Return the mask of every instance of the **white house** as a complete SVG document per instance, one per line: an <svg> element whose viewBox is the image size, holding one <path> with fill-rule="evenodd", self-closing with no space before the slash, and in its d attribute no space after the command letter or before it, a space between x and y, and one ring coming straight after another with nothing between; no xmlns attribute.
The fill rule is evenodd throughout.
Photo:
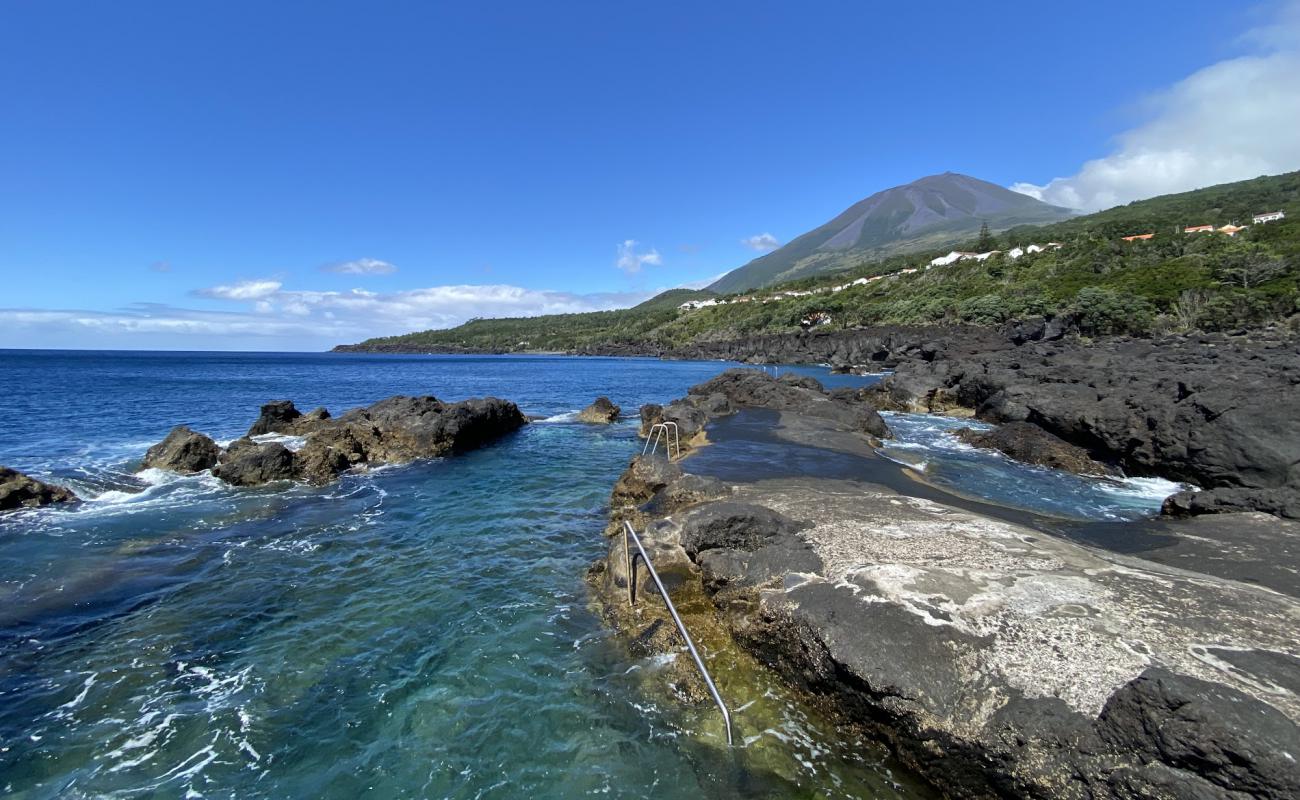
<svg viewBox="0 0 1300 800"><path fill-rule="evenodd" d="M944 256L934 259L929 263L929 267L942 266L947 266L965 258L971 257L977 254L958 251L953 251Z"/></svg>
<svg viewBox="0 0 1300 800"><path fill-rule="evenodd" d="M720 304L718 300L713 298L687 301L679 305L679 310L694 310L705 307L714 306Z"/></svg>
<svg viewBox="0 0 1300 800"><path fill-rule="evenodd" d="M1272 212L1268 212L1256 215L1253 218L1253 223L1260 224L1280 220L1285 218L1285 212L1280 210Z"/></svg>
<svg viewBox="0 0 1300 800"><path fill-rule="evenodd" d="M1017 259L1025 254L1025 250L1020 247L1016 247L1007 252L1008 257L1013 260Z"/></svg>

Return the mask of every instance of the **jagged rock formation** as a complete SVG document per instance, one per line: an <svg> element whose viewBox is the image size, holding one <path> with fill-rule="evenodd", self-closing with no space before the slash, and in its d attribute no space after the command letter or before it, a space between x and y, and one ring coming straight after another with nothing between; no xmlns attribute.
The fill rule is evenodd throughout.
<svg viewBox="0 0 1300 800"><path fill-rule="evenodd" d="M594 424L608 424L617 420L621 413L621 408L617 405L613 404L608 397L601 396L577 415L577 421Z"/></svg>
<svg viewBox="0 0 1300 800"><path fill-rule="evenodd" d="M216 465L221 454L221 449L214 440L204 434L196 432L184 425L179 425L173 429L163 441L148 449L142 463L142 468L154 468L181 473L195 473L209 469Z"/></svg>
<svg viewBox="0 0 1300 800"><path fill-rule="evenodd" d="M478 447L527 423L526 419L514 403L494 398L472 399L456 403L445 403L432 396L414 397L395 396L363 408L354 409L333 420L324 408L302 415L289 400L265 404L249 435L233 442L224 451L209 438L181 426L173 430L166 440L150 449L143 465L181 472L194 472L210 468L215 476L233 485L252 486L279 480L302 480L316 484L326 484L348 469L357 465L393 463L442 456ZM281 442L259 442L250 437L272 433L303 436L306 442L295 452Z"/></svg>
<svg viewBox="0 0 1300 800"><path fill-rule="evenodd" d="M318 408L306 414L299 412L290 400L278 400L269 402L261 407L259 417L250 428L246 436L250 437L272 433L278 433L288 435L302 435L318 428L320 423L330 418L329 412L324 408Z"/></svg>
<svg viewBox="0 0 1300 800"><path fill-rule="evenodd" d="M220 462L213 469L213 475L226 482L238 486L255 486L279 480L290 480L299 475L295 465L295 454L279 442L258 443L246 437L234 441L221 455Z"/></svg>
<svg viewBox="0 0 1300 800"><path fill-rule="evenodd" d="M45 506L50 504L76 502L79 498L70 490L64 487L48 484L30 477L16 470L0 465L0 511L4 511Z"/></svg>
<svg viewBox="0 0 1300 800"><path fill-rule="evenodd" d="M1094 460L1085 449L1070 444L1029 422L1008 422L990 431L982 431L965 428L954 432L958 438L976 447L995 449L1014 459L1027 463L1066 471L1082 475L1116 475L1116 470Z"/></svg>

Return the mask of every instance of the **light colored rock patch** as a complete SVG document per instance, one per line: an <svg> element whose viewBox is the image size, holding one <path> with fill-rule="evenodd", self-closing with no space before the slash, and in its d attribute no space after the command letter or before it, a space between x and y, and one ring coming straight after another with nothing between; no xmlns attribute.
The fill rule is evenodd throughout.
<svg viewBox="0 0 1300 800"><path fill-rule="evenodd" d="M786 593L817 578L852 591L859 603L896 603L928 625L947 625L988 642L964 658L969 674L995 674L1030 697L1058 697L1080 712L1096 716L1111 693L1153 664L1231 686L1274 706L1300 721L1300 697L1269 681L1252 678L1208 650L1267 650L1300 658L1300 602L1270 590L1091 549L1059 538L931 502L849 482L779 480L737 487L736 500L764 505L813 526L800 534L825 563L822 576L794 575L786 577ZM993 714L998 704L990 702L983 713Z"/></svg>

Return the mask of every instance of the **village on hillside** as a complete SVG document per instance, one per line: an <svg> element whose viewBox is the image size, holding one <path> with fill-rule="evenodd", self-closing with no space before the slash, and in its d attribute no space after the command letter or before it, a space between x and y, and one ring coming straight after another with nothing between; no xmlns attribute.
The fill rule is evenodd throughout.
<svg viewBox="0 0 1300 800"><path fill-rule="evenodd" d="M1211 224L1194 225L1183 228L1183 234L1214 233L1219 233L1229 236L1234 236L1250 227L1249 225L1241 226L1231 223L1217 228ZM1278 210L1254 215L1251 223L1257 225L1280 220L1285 218L1285 211ZM1154 231L1142 234L1137 234L1121 237L1123 241L1129 242L1151 240L1155 235Z"/></svg>
<svg viewBox="0 0 1300 800"><path fill-rule="evenodd" d="M843 284L802 290L783 290L764 296L746 295L730 298L713 298L690 300L679 305L679 310L686 311L731 304L755 302L766 303L801 297L840 292L851 288L939 267L947 266L962 261L984 261L1000 254L1014 260L1023 256L1063 248L1062 242L1048 242L1044 244L1031 244L1006 251L996 250L985 252L952 251L945 255L933 259L920 268L904 268L891 273L859 278ZM1183 234L1217 233L1234 236L1250 227L1228 224L1217 228L1209 224L1184 227ZM826 312L815 312L801 320L801 327L808 328L828 324L833 320ZM1279 210L1254 215L1251 223L1257 225L1285 219L1285 212ZM1154 232L1120 237L1122 241L1129 242L1150 240L1155 236Z"/></svg>

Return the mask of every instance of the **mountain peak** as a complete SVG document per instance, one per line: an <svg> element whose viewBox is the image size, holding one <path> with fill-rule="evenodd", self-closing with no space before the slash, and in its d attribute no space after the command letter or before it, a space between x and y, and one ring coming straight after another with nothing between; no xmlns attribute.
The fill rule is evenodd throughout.
<svg viewBox="0 0 1300 800"><path fill-rule="evenodd" d="M1039 224L1065 219L1073 212L968 175L947 171L878 192L854 204L829 222L723 276L709 288L720 293L737 292L843 268L855 262L944 246L970 236L984 224L997 231L1024 224Z"/></svg>

